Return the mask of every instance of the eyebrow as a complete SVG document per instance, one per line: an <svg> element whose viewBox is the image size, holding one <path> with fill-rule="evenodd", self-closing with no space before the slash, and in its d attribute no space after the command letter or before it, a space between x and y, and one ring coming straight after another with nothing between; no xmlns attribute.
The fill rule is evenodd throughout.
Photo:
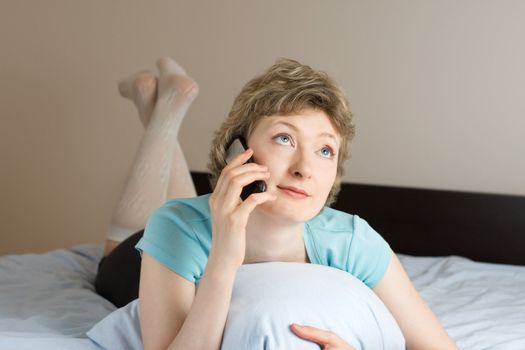
<svg viewBox="0 0 525 350"><path fill-rule="evenodd" d="M280 124L282 124L291 128L295 130L295 131L299 131L299 129L294 125L290 123L283 121L277 121L272 124L272 126ZM319 136L327 137L333 140L336 144L337 145L339 145L338 141L337 143L337 138L332 134L327 132L323 132L318 135Z"/></svg>

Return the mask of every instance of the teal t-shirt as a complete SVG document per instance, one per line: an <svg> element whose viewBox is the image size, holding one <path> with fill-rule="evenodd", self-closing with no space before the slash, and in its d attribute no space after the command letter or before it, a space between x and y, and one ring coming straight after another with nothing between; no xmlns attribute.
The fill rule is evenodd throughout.
<svg viewBox="0 0 525 350"><path fill-rule="evenodd" d="M212 238L211 217L209 206L209 194L196 197L170 200L154 211L148 220L143 236L136 246L141 253L145 252L176 273L194 283L199 284L204 272L210 251ZM391 258L391 249L385 240L364 220L360 217L330 208L326 206L319 214L304 224L304 240L307 253L311 263L329 266L351 273L371 288L375 287L385 274Z"/></svg>

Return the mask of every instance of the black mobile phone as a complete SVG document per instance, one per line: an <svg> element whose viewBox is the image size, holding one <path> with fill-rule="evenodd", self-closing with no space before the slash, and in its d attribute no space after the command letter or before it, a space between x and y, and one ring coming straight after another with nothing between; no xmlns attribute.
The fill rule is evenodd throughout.
<svg viewBox="0 0 525 350"><path fill-rule="evenodd" d="M231 143L228 147L226 153L226 163L229 164L234 157L243 152L248 148L245 140L241 137L236 137ZM258 180L244 187L242 191L240 196L243 201L250 195L254 193L266 192L267 186L265 182L261 180ZM246 163L253 162L253 157L250 157Z"/></svg>

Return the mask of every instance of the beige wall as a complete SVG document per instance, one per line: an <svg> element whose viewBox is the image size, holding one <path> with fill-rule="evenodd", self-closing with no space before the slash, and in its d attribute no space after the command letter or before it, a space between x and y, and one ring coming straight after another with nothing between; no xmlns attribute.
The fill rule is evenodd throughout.
<svg viewBox="0 0 525 350"><path fill-rule="evenodd" d="M153 69L155 58L166 54L178 60L200 85L201 91L182 125L180 139L192 170L205 170L209 144L213 132L228 111L234 96L248 79L273 63L278 56L295 58L334 75L347 92L356 116L357 133L351 161L346 165L346 180L352 182L525 195L525 71L524 64L525 2L504 0L440 1L317 1L311 0L231 1L29 1L4 1L0 6L0 116L0 174L1 208L0 254L46 250L80 243L101 241L143 130L132 104L117 95L116 80L143 67Z"/></svg>

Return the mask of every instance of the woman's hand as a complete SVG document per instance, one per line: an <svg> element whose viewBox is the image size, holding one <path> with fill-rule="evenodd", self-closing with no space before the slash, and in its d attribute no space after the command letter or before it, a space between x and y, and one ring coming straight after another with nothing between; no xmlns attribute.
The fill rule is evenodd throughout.
<svg viewBox="0 0 525 350"><path fill-rule="evenodd" d="M269 178L269 173L267 167L253 163L246 163L254 151L249 149L234 158L221 172L214 191L210 197L209 201L212 225L212 244L208 263L215 264L221 264L221 266L236 271L244 261L246 245L246 227L249 216L256 206L268 201L275 200L276 196L264 192L251 194L244 202L240 198L243 187L257 180L265 180Z"/></svg>
<svg viewBox="0 0 525 350"><path fill-rule="evenodd" d="M292 324L291 329L296 335L303 339L317 343L324 350L356 350L349 345L342 339L334 333L332 332L309 326L299 326L296 324Z"/></svg>

